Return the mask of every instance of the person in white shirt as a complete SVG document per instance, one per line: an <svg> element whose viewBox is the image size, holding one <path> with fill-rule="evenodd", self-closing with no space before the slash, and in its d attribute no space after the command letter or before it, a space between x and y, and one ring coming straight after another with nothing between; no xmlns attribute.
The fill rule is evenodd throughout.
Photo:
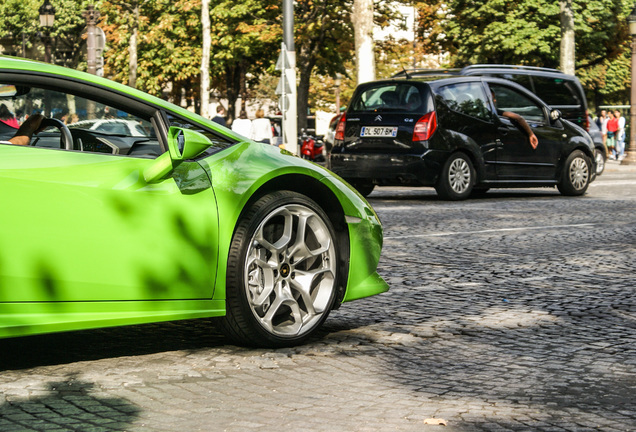
<svg viewBox="0 0 636 432"><path fill-rule="evenodd" d="M625 156L624 152L625 150L625 135L626 137L625 129L626 119L621 114L619 110L615 110L615 115L618 120L618 126L616 146L617 159L623 159Z"/></svg>
<svg viewBox="0 0 636 432"><path fill-rule="evenodd" d="M18 129L13 137L6 141L0 141L0 143L4 144L23 145L29 145L33 134L39 132L41 123L44 118L44 116L40 114L35 114L28 117Z"/></svg>
<svg viewBox="0 0 636 432"><path fill-rule="evenodd" d="M232 122L231 129L235 132L246 137L251 139L252 135L253 135L252 130L252 121L247 118L245 111L242 111L239 117Z"/></svg>
<svg viewBox="0 0 636 432"><path fill-rule="evenodd" d="M256 118L252 122L252 139L255 141L264 143L271 144L273 136L272 125L269 119L264 118L264 111L260 108L256 113Z"/></svg>

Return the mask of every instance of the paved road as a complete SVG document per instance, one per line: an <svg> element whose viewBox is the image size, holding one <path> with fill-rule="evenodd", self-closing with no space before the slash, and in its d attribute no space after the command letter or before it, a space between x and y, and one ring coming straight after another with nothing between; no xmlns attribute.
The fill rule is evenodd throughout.
<svg viewBox="0 0 636 432"><path fill-rule="evenodd" d="M428 189L379 188L370 199L385 224L385 246L379 270L392 287L389 293L348 304L331 315L320 337L301 347L273 351L248 349L227 345L209 321L183 322L0 340L0 431L279 431L537 431L636 431L636 300L634 290L636 243L636 168L611 164L583 198L564 198L553 190L493 191L483 198L457 203L442 202Z"/></svg>

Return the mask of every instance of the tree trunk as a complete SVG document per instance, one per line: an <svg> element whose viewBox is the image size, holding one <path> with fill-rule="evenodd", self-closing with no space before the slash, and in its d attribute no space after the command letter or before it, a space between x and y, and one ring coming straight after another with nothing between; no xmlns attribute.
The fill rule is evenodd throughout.
<svg viewBox="0 0 636 432"><path fill-rule="evenodd" d="M232 121L236 118L236 103L239 97L241 88L241 79L242 69L239 63L231 66L229 65L226 66L226 81L228 105L227 118L228 125L231 125Z"/></svg>
<svg viewBox="0 0 636 432"><path fill-rule="evenodd" d="M311 64L303 64L299 65L299 81L297 89L297 110L298 120L297 127L299 132L307 129L307 124L308 102L311 74L314 66L312 62Z"/></svg>
<svg viewBox="0 0 636 432"><path fill-rule="evenodd" d="M560 69L565 73L573 75L575 72L575 45L574 22L574 15L572 7L572 0L559 0L560 10L561 32L560 57Z"/></svg>
<svg viewBox="0 0 636 432"><path fill-rule="evenodd" d="M131 26L132 30L129 47L129 81L128 85L131 87L136 88L138 58L137 50L138 30L140 16L139 3L135 1L134 5Z"/></svg>
<svg viewBox="0 0 636 432"><path fill-rule="evenodd" d="M352 15L352 21L354 28L357 80L358 84L375 80L375 63L373 33L373 17L374 9L373 0L354 0Z"/></svg>
<svg viewBox="0 0 636 432"><path fill-rule="evenodd" d="M202 42L201 80L200 87L201 99L201 109L200 113L203 117L210 118L209 111L210 81L209 69L210 63L211 36L210 31L210 23L209 0L202 0L202 6L201 17L203 37Z"/></svg>

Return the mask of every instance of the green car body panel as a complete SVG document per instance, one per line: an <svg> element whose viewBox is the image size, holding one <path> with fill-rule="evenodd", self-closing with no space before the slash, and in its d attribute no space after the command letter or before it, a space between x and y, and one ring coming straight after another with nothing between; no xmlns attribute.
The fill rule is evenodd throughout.
<svg viewBox="0 0 636 432"><path fill-rule="evenodd" d="M179 161L169 150L153 159L0 144L0 205L2 209L0 235L0 338L12 336L224 315L228 253L235 228L245 207L268 191L289 187L307 191L306 186L316 187L327 204L341 213L348 245L346 290L340 298L344 302L384 292L389 288L376 271L382 245L382 228L376 213L360 195L329 171L277 148L248 141L231 131L179 107L126 86L88 74L50 65L0 56L0 78L13 70L47 74L98 87L145 103L157 109L178 115L237 142L209 156ZM168 170L166 177L152 174Z"/></svg>

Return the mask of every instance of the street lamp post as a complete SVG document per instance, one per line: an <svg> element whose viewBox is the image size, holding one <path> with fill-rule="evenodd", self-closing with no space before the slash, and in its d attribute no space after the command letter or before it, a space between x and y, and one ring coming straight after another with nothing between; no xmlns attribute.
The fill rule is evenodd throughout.
<svg viewBox="0 0 636 432"><path fill-rule="evenodd" d="M93 5L89 4L86 10L82 14L86 21L87 39L87 73L96 74L97 67L96 32L96 26L100 15L99 11L95 10Z"/></svg>
<svg viewBox="0 0 636 432"><path fill-rule="evenodd" d="M632 50L631 67L631 93L630 126L630 132L629 147L626 156L620 164L631 165L636 164L636 4L627 19L629 26L629 32L631 36L631 46Z"/></svg>
<svg viewBox="0 0 636 432"><path fill-rule="evenodd" d="M39 9L40 26L45 30L41 36L45 49L45 63L51 63L51 45L50 28L54 25L55 17L55 8L50 4L49 0L45 0L41 7Z"/></svg>

